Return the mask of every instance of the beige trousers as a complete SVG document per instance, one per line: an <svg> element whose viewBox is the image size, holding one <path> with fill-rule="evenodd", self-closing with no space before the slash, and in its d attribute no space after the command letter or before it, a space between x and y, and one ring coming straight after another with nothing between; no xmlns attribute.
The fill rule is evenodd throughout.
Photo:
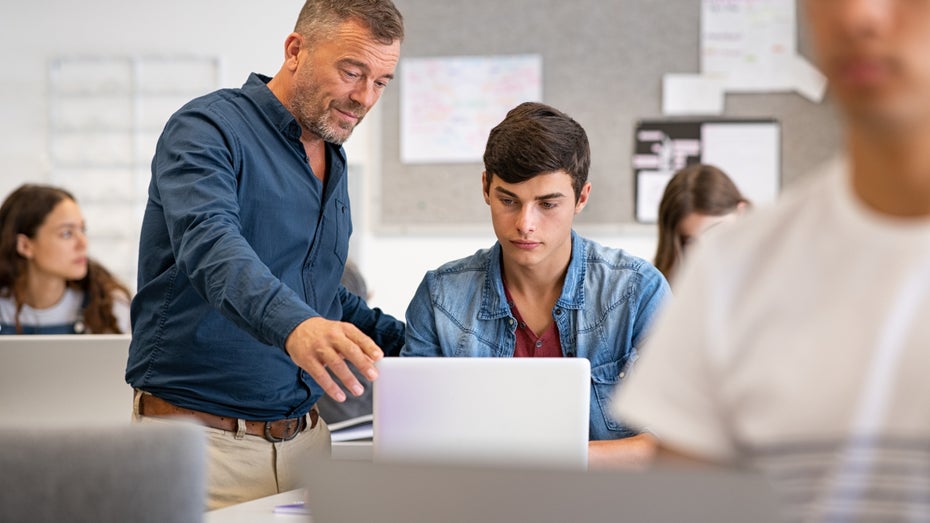
<svg viewBox="0 0 930 523"><path fill-rule="evenodd" d="M330 431L321 417L314 428L305 430L289 441L272 443L259 436L245 434L244 430L240 433L207 427L203 427L207 441L207 511L302 487L307 462L313 457L329 457L331 448ZM138 415L138 396L142 392L136 391L133 415L134 422L147 423L172 423L176 420Z"/></svg>

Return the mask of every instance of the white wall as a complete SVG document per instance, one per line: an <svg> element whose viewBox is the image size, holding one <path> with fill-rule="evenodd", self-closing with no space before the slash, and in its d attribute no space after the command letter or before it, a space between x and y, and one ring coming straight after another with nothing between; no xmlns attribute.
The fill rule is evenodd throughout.
<svg viewBox="0 0 930 523"><path fill-rule="evenodd" d="M146 58L168 56L218 57L221 65L219 83L223 87L240 86L251 71L273 75L281 65L284 39L291 29L303 0L277 0L259 3L242 0L167 0L156 2L35 0L20 3L7 0L0 4L0 110L0 164L0 195L4 196L23 182L59 183L77 192L83 206L103 210L89 215L91 253L113 268L134 267L138 221L115 219L116 207L107 199L85 202L84 194L93 200L95 179L51 180L48 63L54 59L84 57L119 58ZM385 231L372 222L371 202L377 201L380 156L379 113L375 110L346 145L353 172L352 186L355 227L352 250L373 292L371 303L400 318L424 272L449 260L465 256L494 242L491 227L453 231ZM620 227L588 230L580 228L580 232L605 244L624 247L636 254L650 259L656 243L652 227ZM111 227L114 221L126 233L115 240L94 232ZM134 198L144 199L144 183L134 183ZM118 271L134 287L134 274L129 268Z"/></svg>

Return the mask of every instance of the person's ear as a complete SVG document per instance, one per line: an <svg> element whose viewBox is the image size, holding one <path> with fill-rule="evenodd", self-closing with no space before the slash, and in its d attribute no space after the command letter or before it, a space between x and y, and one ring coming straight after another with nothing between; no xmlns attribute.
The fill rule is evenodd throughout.
<svg viewBox="0 0 930 523"><path fill-rule="evenodd" d="M19 255L26 259L31 259L34 251L31 239L24 234L17 234L16 250Z"/></svg>
<svg viewBox="0 0 930 523"><path fill-rule="evenodd" d="M483 171L481 180L482 186L482 191L484 199L486 204L490 205L489 186L490 181L488 175L486 171Z"/></svg>
<svg viewBox="0 0 930 523"><path fill-rule="evenodd" d="M741 201L737 204L735 212L738 214L736 215L741 215L745 213L749 208L749 204L745 201Z"/></svg>
<svg viewBox="0 0 930 523"><path fill-rule="evenodd" d="M579 193L578 199L575 208L575 214L580 213L586 205L590 196L591 184L590 182L586 182Z"/></svg>
<svg viewBox="0 0 930 523"><path fill-rule="evenodd" d="M298 33L292 33L286 38L284 46L285 56L285 67L292 72L296 71L300 58L300 52L304 46L304 37Z"/></svg>

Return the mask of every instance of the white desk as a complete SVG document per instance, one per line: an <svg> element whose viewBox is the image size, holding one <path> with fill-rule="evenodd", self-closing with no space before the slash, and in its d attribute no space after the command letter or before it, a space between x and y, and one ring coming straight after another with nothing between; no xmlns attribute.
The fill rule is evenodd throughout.
<svg viewBox="0 0 930 523"><path fill-rule="evenodd" d="M312 519L307 515L284 514L277 514L273 512L275 505L291 503L302 500L304 494L302 490L294 490L211 511L205 512L203 523L312 523Z"/></svg>

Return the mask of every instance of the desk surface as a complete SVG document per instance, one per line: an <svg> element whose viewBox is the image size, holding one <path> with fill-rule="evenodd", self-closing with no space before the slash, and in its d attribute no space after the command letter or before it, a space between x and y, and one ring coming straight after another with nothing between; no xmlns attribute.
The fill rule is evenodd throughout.
<svg viewBox="0 0 930 523"><path fill-rule="evenodd" d="M205 512L203 523L312 523L311 517L305 515L283 514L277 514L273 512L275 505L291 503L302 500L304 494L302 490L294 490L211 511Z"/></svg>

